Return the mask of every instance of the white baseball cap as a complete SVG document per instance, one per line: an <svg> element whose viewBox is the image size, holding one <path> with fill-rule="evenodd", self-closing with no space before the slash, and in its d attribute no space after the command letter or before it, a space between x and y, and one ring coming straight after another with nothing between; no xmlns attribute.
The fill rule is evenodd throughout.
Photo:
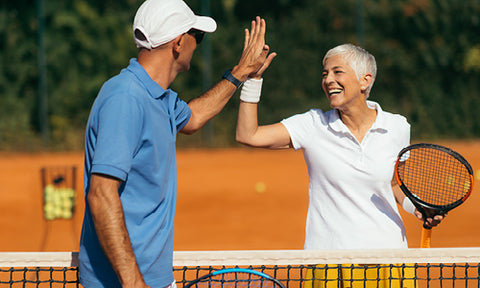
<svg viewBox="0 0 480 288"><path fill-rule="evenodd" d="M133 27L135 42L138 48L144 48L151 49L169 42L193 28L201 31L210 33L215 31L217 26L215 20L210 17L204 16L196 16L184 1L180 0L146 0L138 9L133 22Z"/></svg>

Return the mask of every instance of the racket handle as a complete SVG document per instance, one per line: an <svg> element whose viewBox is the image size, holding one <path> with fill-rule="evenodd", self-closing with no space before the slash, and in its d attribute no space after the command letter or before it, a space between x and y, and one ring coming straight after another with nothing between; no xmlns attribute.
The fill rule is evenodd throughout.
<svg viewBox="0 0 480 288"><path fill-rule="evenodd" d="M423 248L430 248L431 236L432 230L431 228L429 229L423 227L422 230L421 240L421 244L420 247Z"/></svg>

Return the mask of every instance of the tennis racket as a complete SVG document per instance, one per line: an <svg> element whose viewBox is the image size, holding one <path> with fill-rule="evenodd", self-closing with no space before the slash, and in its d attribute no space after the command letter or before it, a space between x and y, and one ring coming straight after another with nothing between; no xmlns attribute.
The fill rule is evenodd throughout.
<svg viewBox="0 0 480 288"><path fill-rule="evenodd" d="M410 199L417 209L423 215L423 219L432 218L436 215L442 215L463 203L471 194L473 187L473 171L469 163L458 153L446 147L440 145L425 143L420 143L411 145L401 150L398 156L395 168L395 177L400 187L406 196ZM423 226L421 242L421 248L430 248L431 232L431 227L424 222Z"/></svg>
<svg viewBox="0 0 480 288"><path fill-rule="evenodd" d="M184 288L208 288L212 287L239 288L253 287L258 288L285 288L283 284L276 279L264 273L250 269L236 268L232 268L228 269L224 269L215 271L189 282Z"/></svg>

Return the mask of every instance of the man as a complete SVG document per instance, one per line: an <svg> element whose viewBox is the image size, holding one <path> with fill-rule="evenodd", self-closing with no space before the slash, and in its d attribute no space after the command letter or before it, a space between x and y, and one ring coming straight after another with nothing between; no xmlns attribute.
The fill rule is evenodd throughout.
<svg viewBox="0 0 480 288"><path fill-rule="evenodd" d="M251 74L266 69L275 55L270 53L265 41L265 21L258 17L252 22L251 31L245 30L245 45L240 61L232 70L225 73L222 80L201 96L185 104L169 87L179 73L188 70L193 53L205 33L215 32L217 23L209 17L195 15L182 0L146 0L137 11L133 25L135 41L139 50L137 59L132 59L129 66L104 84L92 108L86 129L85 156L85 195L86 203L79 255L80 283L86 287L175 287L172 269L174 216L176 200L176 159L175 142L177 132L191 134L198 130L221 110L241 83Z"/></svg>

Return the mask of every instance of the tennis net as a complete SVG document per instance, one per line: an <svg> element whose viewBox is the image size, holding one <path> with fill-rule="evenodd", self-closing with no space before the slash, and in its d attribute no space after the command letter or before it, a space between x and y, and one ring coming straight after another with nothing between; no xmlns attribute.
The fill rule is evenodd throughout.
<svg viewBox="0 0 480 288"><path fill-rule="evenodd" d="M320 251L300 250L234 251L178 251L174 253L174 274L179 288L191 281L214 270L237 267L253 269L268 274L277 279L287 287L317 288L326 287L416 287L480 287L480 248L432 248L428 249L357 250L324 250ZM1 252L0 257L0 288L13 287L81 287L78 281L78 254L74 252Z"/></svg>

